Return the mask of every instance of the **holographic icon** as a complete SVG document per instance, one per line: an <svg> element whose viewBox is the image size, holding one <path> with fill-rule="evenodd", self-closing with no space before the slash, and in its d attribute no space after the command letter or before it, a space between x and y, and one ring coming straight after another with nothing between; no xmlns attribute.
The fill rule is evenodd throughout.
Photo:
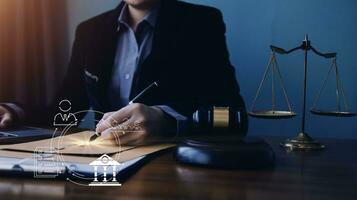
<svg viewBox="0 0 357 200"><path fill-rule="evenodd" d="M93 161L88 165L93 166L94 170L94 178L93 182L90 183L89 186L121 186L121 185L116 179L117 171L117 167L121 165L121 164L113 159L109 156L105 154ZM99 167L102 167L103 169L103 176L102 181L98 181L100 180L98 179L99 175L98 171L100 171ZM112 168L112 177L110 181L107 176L108 174L108 169Z"/></svg>
<svg viewBox="0 0 357 200"><path fill-rule="evenodd" d="M30 162L33 162L34 174L34 178L55 178L59 176L60 174L64 174L65 172L65 167L58 161L60 160L58 155L52 148L48 147L36 147L36 148L33 155L33 159L29 159ZM27 161L27 159L24 160Z"/></svg>
<svg viewBox="0 0 357 200"><path fill-rule="evenodd" d="M73 113L70 113L71 107L71 102L68 100L62 100L59 104L59 109L61 112L56 114L54 117L53 125L56 126L77 126L77 123L78 121L76 117Z"/></svg>

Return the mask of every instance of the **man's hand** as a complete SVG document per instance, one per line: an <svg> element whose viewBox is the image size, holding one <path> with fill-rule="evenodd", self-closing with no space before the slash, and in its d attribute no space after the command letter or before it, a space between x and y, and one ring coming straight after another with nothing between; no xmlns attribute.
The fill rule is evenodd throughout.
<svg viewBox="0 0 357 200"><path fill-rule="evenodd" d="M118 136L121 144L141 144L145 142L153 141L166 135L173 132L176 127L175 119L165 114L160 108L153 106L154 107L147 106L143 104L139 104L135 103L121 109L121 110L114 112L106 113L98 124L96 130L97 132L102 133L102 137L106 139L114 139Z"/></svg>
<svg viewBox="0 0 357 200"><path fill-rule="evenodd" d="M0 107L0 129L4 129L10 127L14 122L14 117L5 107L1 106Z"/></svg>

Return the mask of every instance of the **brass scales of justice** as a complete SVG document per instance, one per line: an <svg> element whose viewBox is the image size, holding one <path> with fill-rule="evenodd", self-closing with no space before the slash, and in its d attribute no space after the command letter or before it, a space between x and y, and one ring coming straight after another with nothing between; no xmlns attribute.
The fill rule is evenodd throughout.
<svg viewBox="0 0 357 200"><path fill-rule="evenodd" d="M253 117L260 118L273 119L292 118L297 115L294 111L293 113L291 106L286 90L282 76L277 64L276 54L287 55L299 50L304 50L304 70L303 93L303 100L302 111L301 128L300 133L293 139L288 139L280 145L290 150L320 150L325 148L326 146L313 139L305 132L306 116L306 107L307 85L308 63L308 53L310 50L319 56L327 59L331 59L331 66L324 81L313 102L312 108L310 111L312 114L338 117L351 117L357 115L350 111L345 92L342 86L336 60L337 53L321 53L314 48L306 35L301 45L292 49L287 51L282 48L270 45L271 55L263 76L252 104L251 110L248 114ZM317 108L317 103L319 102L320 98L326 87L329 77L334 70L336 82L336 110L322 110ZM256 110L256 103L259 96L260 96L263 85L267 78L270 71L271 71L271 85L272 105L270 110ZM288 108L288 110L281 110L277 109L276 100L276 90L275 80L278 79L281 87L282 92Z"/></svg>

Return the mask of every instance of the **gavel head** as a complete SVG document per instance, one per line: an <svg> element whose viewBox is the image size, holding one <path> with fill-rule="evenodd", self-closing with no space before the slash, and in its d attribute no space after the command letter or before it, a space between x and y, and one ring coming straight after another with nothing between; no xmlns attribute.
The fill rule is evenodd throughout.
<svg viewBox="0 0 357 200"><path fill-rule="evenodd" d="M223 107L217 106L206 106L198 109L193 115L194 131L200 133L204 133L239 134L246 134L247 128L247 115L244 108L239 108L232 106Z"/></svg>

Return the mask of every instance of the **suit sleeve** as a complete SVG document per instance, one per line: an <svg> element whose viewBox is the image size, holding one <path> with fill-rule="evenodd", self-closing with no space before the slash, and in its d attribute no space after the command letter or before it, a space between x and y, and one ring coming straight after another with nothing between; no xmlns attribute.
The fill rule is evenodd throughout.
<svg viewBox="0 0 357 200"><path fill-rule="evenodd" d="M242 133L246 133L248 125L246 110L244 101L240 94L240 88L235 76L235 69L230 62L229 54L226 41L226 29L221 12L216 9L212 9L206 20L202 19L202 26L200 26L201 31L196 31L201 33L198 38L197 36L196 55L200 57L196 60L198 65L200 80L201 83L196 91L200 91L198 99L199 99L199 105L210 105L233 106L239 108L241 111Z"/></svg>
<svg viewBox="0 0 357 200"><path fill-rule="evenodd" d="M244 101L240 95L240 89L236 79L234 67L230 64L228 49L226 43L226 30L222 15L217 9L209 9L201 10L193 10L191 14L187 14L184 23L184 35L183 42L188 45L184 49L185 61L180 64L184 65L184 69L180 69L179 75L183 71L187 71L184 80L180 83L186 89L178 91L180 100L166 105L174 109L178 113L185 116L189 119L192 119L192 114L201 107L216 106L233 106L241 109L241 116L242 134L246 134L248 123Z"/></svg>

